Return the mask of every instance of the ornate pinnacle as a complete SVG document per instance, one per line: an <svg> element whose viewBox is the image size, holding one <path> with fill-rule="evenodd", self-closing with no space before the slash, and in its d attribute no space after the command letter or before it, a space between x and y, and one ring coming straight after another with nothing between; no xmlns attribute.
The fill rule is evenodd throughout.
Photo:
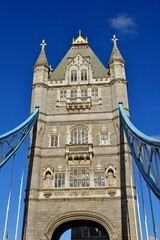
<svg viewBox="0 0 160 240"><path fill-rule="evenodd" d="M40 45L42 46L42 50L44 50L44 49L47 44L46 45L45 40L42 40L42 43Z"/></svg>
<svg viewBox="0 0 160 240"><path fill-rule="evenodd" d="M88 38L84 39L81 35L81 30L79 30L79 34L78 38L75 39L73 38L72 44L88 44Z"/></svg>
<svg viewBox="0 0 160 240"><path fill-rule="evenodd" d="M50 71L50 72L54 69L52 69L51 65L49 65Z"/></svg>

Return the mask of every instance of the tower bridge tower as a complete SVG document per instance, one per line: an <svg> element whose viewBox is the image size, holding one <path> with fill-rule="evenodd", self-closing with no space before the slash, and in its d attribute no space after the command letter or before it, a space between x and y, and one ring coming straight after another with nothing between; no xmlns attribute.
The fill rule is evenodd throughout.
<svg viewBox="0 0 160 240"><path fill-rule="evenodd" d="M132 193L132 189L130 177L127 147L121 126L118 103L123 102L124 109L129 113L127 90L127 83L125 73L125 63L117 47L117 40L115 36L113 38L113 48L109 62L109 69L106 69L91 49L87 38L83 38L80 31L78 38L74 39L69 50L56 69L52 72L48 64L45 52L45 41L41 43L42 48L34 69L32 92L31 112L34 112L35 107L39 107L39 117L36 126L31 135L31 141L25 205L25 209L22 240L38 240L43 239L58 240L63 232L70 228L80 229L72 232L72 237L76 240L76 231L83 231L82 237L87 237L97 229L102 238L113 240L118 239L139 239L137 227L137 218L134 207L135 197Z"/></svg>

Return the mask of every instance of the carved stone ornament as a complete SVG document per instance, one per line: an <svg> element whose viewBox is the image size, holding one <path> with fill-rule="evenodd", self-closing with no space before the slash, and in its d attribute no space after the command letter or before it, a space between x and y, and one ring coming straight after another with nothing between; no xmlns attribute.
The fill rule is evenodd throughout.
<svg viewBox="0 0 160 240"><path fill-rule="evenodd" d="M107 129L104 123L102 126L102 132L107 132Z"/></svg>
<svg viewBox="0 0 160 240"><path fill-rule="evenodd" d="M57 133L57 130L55 126L54 126L52 131L54 135L55 134Z"/></svg>
<svg viewBox="0 0 160 240"><path fill-rule="evenodd" d="M109 164L106 168L106 173L105 175L107 179L107 192L110 196L114 196L116 193L116 170L115 166L114 166L111 164Z"/></svg>
<svg viewBox="0 0 160 240"><path fill-rule="evenodd" d="M52 196L53 180L53 175L54 171L53 168L47 167L48 168L44 168L43 173L43 181L44 179L43 184L44 188L43 195L47 198L51 197Z"/></svg>
<svg viewBox="0 0 160 240"><path fill-rule="evenodd" d="M105 169L106 175L107 178L108 176L108 171L111 169L113 171L113 175L115 179L116 177L116 169L115 165L112 165L111 162L108 166L107 165Z"/></svg>
<svg viewBox="0 0 160 240"><path fill-rule="evenodd" d="M97 170L101 170L101 163L98 163L97 166Z"/></svg>
<svg viewBox="0 0 160 240"><path fill-rule="evenodd" d="M53 179L54 175L54 168L46 167L48 168L44 168L43 171L43 180L47 179L46 178L47 171L48 172L49 172L51 176L51 179Z"/></svg>

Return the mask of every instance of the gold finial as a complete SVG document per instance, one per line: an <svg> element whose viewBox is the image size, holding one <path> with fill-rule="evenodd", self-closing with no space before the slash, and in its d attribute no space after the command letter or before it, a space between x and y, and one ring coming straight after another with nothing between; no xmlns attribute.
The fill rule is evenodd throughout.
<svg viewBox="0 0 160 240"><path fill-rule="evenodd" d="M42 40L42 43L40 45L42 46L42 50L44 50L44 49L47 44L46 45L45 40Z"/></svg>
<svg viewBox="0 0 160 240"><path fill-rule="evenodd" d="M113 35L113 39L111 39L113 42L115 46L117 44L115 43L119 40L116 38L116 35Z"/></svg>
<svg viewBox="0 0 160 240"><path fill-rule="evenodd" d="M81 30L79 30L79 34L78 38L75 39L73 38L72 44L88 44L88 40L87 36L85 40L81 35Z"/></svg>

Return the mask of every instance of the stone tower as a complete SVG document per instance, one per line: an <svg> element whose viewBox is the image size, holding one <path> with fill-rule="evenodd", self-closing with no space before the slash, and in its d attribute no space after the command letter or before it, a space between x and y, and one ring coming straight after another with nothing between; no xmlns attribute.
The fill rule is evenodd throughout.
<svg viewBox="0 0 160 240"><path fill-rule="evenodd" d="M52 72L48 64L45 52L45 41L42 42L42 49L34 68L34 74L33 78L31 112L34 112L35 107L39 107L39 117L36 125L31 134L31 143L29 159L28 177L26 193L24 221L22 239L25 240L38 240L43 239L58 240L62 233L70 228L78 227L90 229L98 229L99 232L104 232L105 236L110 240L121 239L139 239L136 212L134 207L135 203L135 196L132 194L127 147L120 121L119 109L118 104L121 102L129 115L127 91L127 83L125 73L125 63L117 47L117 40L115 36L113 38L113 48L109 64L109 69L106 69L89 46L88 39L81 36L80 31L78 38L74 39L69 50L56 69Z"/></svg>

